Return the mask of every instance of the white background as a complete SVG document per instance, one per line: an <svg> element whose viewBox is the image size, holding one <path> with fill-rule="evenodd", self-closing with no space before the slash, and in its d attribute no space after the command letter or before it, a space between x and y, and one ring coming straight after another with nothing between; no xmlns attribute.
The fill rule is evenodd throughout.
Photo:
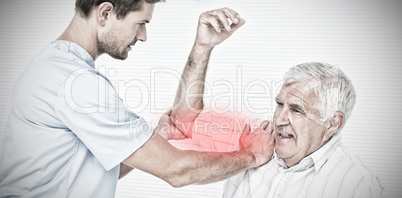
<svg viewBox="0 0 402 198"><path fill-rule="evenodd" d="M152 122L157 122L159 116L172 105L178 83L177 75L181 73L194 40L198 17L201 12L222 7L229 7L237 11L246 20L246 24L229 39L214 49L210 63L207 79L211 95L205 99L211 105L222 104L230 111L250 111L262 118L269 118L273 111L272 101L276 91L275 84L290 67L302 62L319 61L337 65L352 79L357 92L357 103L351 118L342 132L344 143L354 150L374 173L380 177L389 197L402 197L402 153L401 106L402 64L402 1L345 1L289 1L253 0L249 1L231 0L220 1L206 0L169 0L165 3L157 3L153 19L148 26L148 42L136 44L126 61L116 61L105 55L99 58L95 63L119 86L120 94L134 111ZM0 0L0 93L0 128L3 133L7 115L10 94L15 80L33 56L61 34L69 23L74 13L74 1L61 0L13 1ZM193 185L175 190L163 181L145 173L136 170L119 182L116 197L221 197L223 182L206 185ZM243 98L247 93L254 93L253 97Z"/></svg>

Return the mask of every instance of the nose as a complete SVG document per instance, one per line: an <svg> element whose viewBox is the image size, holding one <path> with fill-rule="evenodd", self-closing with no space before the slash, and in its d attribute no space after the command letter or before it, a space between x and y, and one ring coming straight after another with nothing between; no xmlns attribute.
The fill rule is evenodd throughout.
<svg viewBox="0 0 402 198"><path fill-rule="evenodd" d="M145 42L147 39L147 35L146 28L145 26L140 28L139 28L136 36L136 40L141 40L139 41Z"/></svg>
<svg viewBox="0 0 402 198"><path fill-rule="evenodd" d="M279 127L288 125L290 123L289 120L289 116L288 112L289 112L288 108L284 107L277 107L274 114L274 122L275 126Z"/></svg>

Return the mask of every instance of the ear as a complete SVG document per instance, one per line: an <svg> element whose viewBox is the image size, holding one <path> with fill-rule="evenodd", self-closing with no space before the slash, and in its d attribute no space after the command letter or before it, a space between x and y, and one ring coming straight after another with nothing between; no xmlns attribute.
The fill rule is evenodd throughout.
<svg viewBox="0 0 402 198"><path fill-rule="evenodd" d="M325 133L326 138L330 138L336 133L342 129L342 128L345 124L345 117L344 113L337 111L331 120L329 120L329 126L326 132Z"/></svg>
<svg viewBox="0 0 402 198"><path fill-rule="evenodd" d="M112 3L108 2L103 2L95 9L96 11L97 22L102 26L104 26L105 25L107 20L111 17L111 13L114 9L114 7Z"/></svg>

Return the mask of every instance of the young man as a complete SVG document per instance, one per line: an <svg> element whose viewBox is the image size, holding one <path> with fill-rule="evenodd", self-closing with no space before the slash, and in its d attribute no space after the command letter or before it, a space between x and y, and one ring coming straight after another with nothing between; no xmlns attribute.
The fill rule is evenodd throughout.
<svg viewBox="0 0 402 198"><path fill-rule="evenodd" d="M169 114L163 115L158 126L155 130L141 117L130 111L124 104L107 78L96 71L94 63L97 57L105 53L117 59L126 59L130 50L139 41L146 42L146 24L151 20L156 0L107 0L103 1L91 0L76 0L76 14L63 34L37 55L27 67L17 82L13 92L11 109L5 133L0 165L0 197L113 197L118 179L135 167L158 177L176 187L194 183L207 183L222 180L249 168L256 167L268 161L273 153L273 138L265 125L256 130L261 133L243 134L241 150L228 153L202 153L191 151L183 151L176 149L157 133L164 131L172 131L177 130L170 121ZM196 70L206 67L207 61L214 46L222 42L245 23L234 10L226 8L202 13L199 19L197 36L187 65ZM189 76L197 75L190 72Z"/></svg>
<svg viewBox="0 0 402 198"><path fill-rule="evenodd" d="M384 190L379 181L359 159L355 154L342 144L340 132L350 116L355 103L356 95L352 83L342 71L335 67L324 63L311 62L298 65L290 69L285 75L283 80L284 84L276 98L277 106L274 115L273 127L276 147L273 158L267 163L259 167L249 169L227 180L224 190L224 197L237 197L241 198L252 197L287 197L291 198L298 197L308 198L313 197L349 197L372 198L384 197ZM232 142L222 143L222 141L214 141L219 133L209 133L205 136L202 132L209 130L204 129L201 133L194 127L186 134L194 139L203 139L206 143L218 145L200 145L204 148L225 148L225 144L233 150L237 134L226 133L226 140L232 140ZM179 116L171 116L176 119L176 124L183 132L183 123L196 122L198 118L192 121L183 119ZM202 102L202 91L197 93L193 88L193 95L199 94L198 103ZM214 119L207 122L214 122L218 126L222 120ZM188 93L181 97L187 98Z"/></svg>

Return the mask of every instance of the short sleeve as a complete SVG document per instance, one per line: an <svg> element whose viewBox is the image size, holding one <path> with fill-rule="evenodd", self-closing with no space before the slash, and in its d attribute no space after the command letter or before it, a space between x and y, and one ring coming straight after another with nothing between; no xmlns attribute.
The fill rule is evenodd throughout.
<svg viewBox="0 0 402 198"><path fill-rule="evenodd" d="M108 79L101 75L91 68L86 68L77 70L70 75L65 82L65 86L58 92L57 98L55 104L55 112L61 122L75 134L86 146L100 163L107 171L118 165L125 159L143 145L152 135L153 131L152 126L143 119L128 109Z"/></svg>

